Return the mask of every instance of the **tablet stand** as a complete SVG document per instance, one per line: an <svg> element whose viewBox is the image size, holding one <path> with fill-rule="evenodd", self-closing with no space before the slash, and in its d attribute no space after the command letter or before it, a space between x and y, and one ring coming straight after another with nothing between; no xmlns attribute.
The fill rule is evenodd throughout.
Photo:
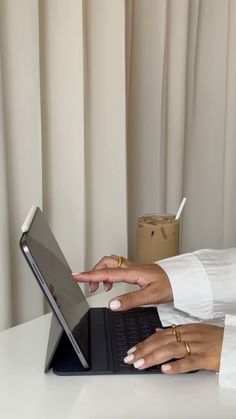
<svg viewBox="0 0 236 419"><path fill-rule="evenodd" d="M48 343L47 355L45 367L45 372L52 368L54 373L58 375L74 375L89 374L89 370L85 369L82 365L68 337L62 328L54 313L52 313L52 317Z"/></svg>

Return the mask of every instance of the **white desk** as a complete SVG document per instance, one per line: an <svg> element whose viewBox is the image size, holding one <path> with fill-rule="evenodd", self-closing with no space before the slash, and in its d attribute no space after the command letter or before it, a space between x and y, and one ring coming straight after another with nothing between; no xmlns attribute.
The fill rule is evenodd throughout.
<svg viewBox="0 0 236 419"><path fill-rule="evenodd" d="M24 419L97 419L147 419L151 418L168 419L236 419L236 390L223 389L218 386L218 378L216 374L205 372L175 376L155 375L64 377L57 376L50 372L46 374L43 373L50 322L50 314L0 333L0 418L5 419L19 418ZM91 298L93 305L106 305L109 296L104 294Z"/></svg>

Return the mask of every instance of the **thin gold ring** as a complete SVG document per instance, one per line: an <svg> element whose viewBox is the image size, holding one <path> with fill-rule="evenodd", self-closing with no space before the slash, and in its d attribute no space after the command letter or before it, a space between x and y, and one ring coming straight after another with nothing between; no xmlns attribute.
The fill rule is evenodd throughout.
<svg viewBox="0 0 236 419"><path fill-rule="evenodd" d="M172 335L173 333L175 336L176 332L176 326L177 325L173 324L171 326L172 330L171 328Z"/></svg>
<svg viewBox="0 0 236 419"><path fill-rule="evenodd" d="M178 342L181 341L181 335L179 330L178 330L176 325L174 324L170 327L172 328L171 331L174 336L175 334L176 339Z"/></svg>
<svg viewBox="0 0 236 419"><path fill-rule="evenodd" d="M184 340L183 343L185 347L186 351L186 353L185 357L188 357L191 353L190 347L188 342Z"/></svg>
<svg viewBox="0 0 236 419"><path fill-rule="evenodd" d="M180 330L175 329L175 336L177 341L180 342L181 340L181 335L179 331Z"/></svg>
<svg viewBox="0 0 236 419"><path fill-rule="evenodd" d="M118 256L118 268L120 268L124 260L125 259L121 256Z"/></svg>

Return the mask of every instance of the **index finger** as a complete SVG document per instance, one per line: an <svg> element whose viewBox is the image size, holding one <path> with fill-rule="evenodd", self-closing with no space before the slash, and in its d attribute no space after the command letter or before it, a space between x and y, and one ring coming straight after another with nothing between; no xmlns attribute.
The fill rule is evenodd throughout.
<svg viewBox="0 0 236 419"><path fill-rule="evenodd" d="M83 272L78 274L73 274L73 279L79 282L109 282L113 283L126 282L132 284L134 284L138 282L138 280L139 276L135 270L117 268L107 268L105 269L95 270L87 272Z"/></svg>

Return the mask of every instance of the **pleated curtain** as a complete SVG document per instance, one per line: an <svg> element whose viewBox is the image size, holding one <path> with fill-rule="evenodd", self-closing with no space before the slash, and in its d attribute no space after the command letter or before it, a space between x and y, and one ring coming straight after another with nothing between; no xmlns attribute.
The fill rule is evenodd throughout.
<svg viewBox="0 0 236 419"><path fill-rule="evenodd" d="M0 326L1 330L44 314L43 298L19 250L20 227L31 205L39 205L43 210L74 272L91 268L102 255L119 254L135 259L135 224L137 215L152 212L176 212L183 196L188 196L181 223L181 251L186 252L205 247L221 248L236 245L236 229L234 223L236 197L234 181L236 177L236 0L30 0L0 0L0 218L0 275L1 279L0 302Z"/></svg>

